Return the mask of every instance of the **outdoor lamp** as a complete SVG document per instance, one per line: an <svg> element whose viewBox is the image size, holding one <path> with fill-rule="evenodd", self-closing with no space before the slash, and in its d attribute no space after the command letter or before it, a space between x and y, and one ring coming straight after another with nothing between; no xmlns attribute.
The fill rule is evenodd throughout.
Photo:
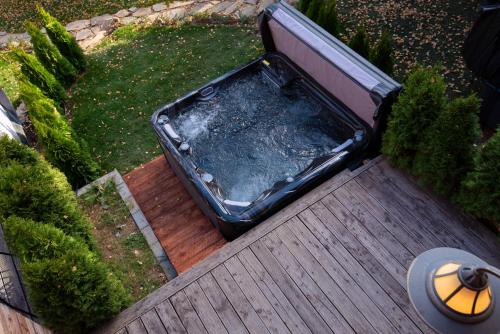
<svg viewBox="0 0 500 334"><path fill-rule="evenodd" d="M451 248L435 248L419 255L410 266L408 273L408 291L410 299L417 312L432 328L440 333L495 333L500 333L500 306L496 305L495 299L500 297L500 270L490 265L476 256L462 250Z"/></svg>

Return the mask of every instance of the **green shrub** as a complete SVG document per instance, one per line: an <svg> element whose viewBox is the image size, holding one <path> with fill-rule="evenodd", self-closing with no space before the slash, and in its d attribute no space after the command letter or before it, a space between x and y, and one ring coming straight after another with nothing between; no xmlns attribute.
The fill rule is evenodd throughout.
<svg viewBox="0 0 500 334"><path fill-rule="evenodd" d="M0 177L0 221L14 215L24 218L51 224L61 229L70 235L84 239L93 250L95 244L91 233L90 224L78 206L75 195L68 183L66 177L58 170L52 167L49 163L39 156L37 152L13 140L2 138L0 142L0 154L2 158L0 165L1 170Z"/></svg>
<svg viewBox="0 0 500 334"><path fill-rule="evenodd" d="M47 96L55 100L60 104L67 99L67 95L63 87L52 74L47 71L37 58L20 49L15 49L12 53L13 58L19 62L21 66L21 72L29 81L40 89Z"/></svg>
<svg viewBox="0 0 500 334"><path fill-rule="evenodd" d="M458 201L466 211L480 218L496 222L500 222L500 180L500 127L496 132L484 145L476 158L473 170L468 173L462 184L461 191Z"/></svg>
<svg viewBox="0 0 500 334"><path fill-rule="evenodd" d="M83 149L81 144L61 131L57 131L47 126L45 131L41 131L44 137L44 152L48 160L58 168L63 171L71 185L76 189L81 187L93 181L99 177L100 173L100 168L92 158L87 150ZM41 124L38 128L44 127Z"/></svg>
<svg viewBox="0 0 500 334"><path fill-rule="evenodd" d="M368 59L370 52L370 47L368 37L366 31L364 27L359 26L356 32L349 42L348 41L348 46L353 50L363 57L367 59Z"/></svg>
<svg viewBox="0 0 500 334"><path fill-rule="evenodd" d="M446 103L446 95L445 97L446 86L443 79L438 73L437 68L427 69L420 67L416 67L409 74L405 82L405 89L400 95L397 102L393 106L388 122L387 129L383 137L382 152L387 155L392 164L403 169L411 170L414 158L425 131L434 121L444 108Z"/></svg>
<svg viewBox="0 0 500 334"><path fill-rule="evenodd" d="M31 38L31 42L34 52L44 67L56 77L63 85L68 86L75 82L78 73L76 68L69 62L40 30L31 22L26 22L25 27Z"/></svg>
<svg viewBox="0 0 500 334"><path fill-rule="evenodd" d="M20 217L51 224L61 229L70 235L82 238L93 248L94 243L89 222L77 205L75 194L71 189L64 175L48 164L45 160L41 159L37 164L26 166L14 161L3 167L0 176L0 218L5 219L13 214Z"/></svg>
<svg viewBox="0 0 500 334"><path fill-rule="evenodd" d="M480 101L474 94L466 98L458 98L449 103L435 121L425 132L423 140L420 144L415 158L413 171L423 182L439 193L448 196L456 196L461 182L467 173L472 169L475 150L473 145L479 140L480 134L478 114L480 106Z"/></svg>
<svg viewBox="0 0 500 334"><path fill-rule="evenodd" d="M90 330L119 312L128 303L128 298L121 282L90 252L75 252L68 253L60 258L47 259L22 264L23 275L27 288L30 302L38 316L51 328L61 333L86 333Z"/></svg>
<svg viewBox="0 0 500 334"><path fill-rule="evenodd" d="M64 256L67 252L72 251L80 253L88 251L88 247L80 239L76 239L65 234L62 230L50 225L32 221L33 220L20 218L16 216L10 216L3 224L4 235L10 250L23 262L31 262L49 258L56 258Z"/></svg>
<svg viewBox="0 0 500 334"><path fill-rule="evenodd" d="M311 2L311 0L300 0L298 6L299 11L300 11L305 14L307 11Z"/></svg>
<svg viewBox="0 0 500 334"><path fill-rule="evenodd" d="M100 174L100 168L90 155L83 143L77 141L75 133L58 111L52 100L46 97L35 87L26 82L21 82L21 99L25 102L28 113L36 131L38 140L44 150L44 154L49 161L63 172L72 186L76 189L96 179Z"/></svg>
<svg viewBox="0 0 500 334"><path fill-rule="evenodd" d="M20 145L17 141L13 140L6 136L0 136L0 168L6 166L12 162L17 162L23 165L32 165L38 163L40 160L40 155L33 149L25 145Z"/></svg>
<svg viewBox="0 0 500 334"><path fill-rule="evenodd" d="M0 219L3 223L5 237L12 251L21 259L23 279L28 289L28 295L35 312L45 324L59 332L68 333L85 332L115 314L128 303L128 297L122 284L91 249L96 249L95 242L90 232L90 224L77 206L76 198L63 175L50 165L33 150L13 140L0 137Z"/></svg>
<svg viewBox="0 0 500 334"><path fill-rule="evenodd" d="M336 5L336 0L326 0L322 5L320 9L316 23L323 28L333 36L338 37L340 33L341 29L341 24L339 20Z"/></svg>
<svg viewBox="0 0 500 334"><path fill-rule="evenodd" d="M370 61L381 70L387 74L392 76L394 66L393 49L392 40L390 34L386 31L384 31L380 39L372 51L370 57Z"/></svg>
<svg viewBox="0 0 500 334"><path fill-rule="evenodd" d="M312 0L309 5L306 12L306 16L310 18L311 20L316 21L317 21L318 16L322 5L324 0Z"/></svg>
<svg viewBox="0 0 500 334"><path fill-rule="evenodd" d="M76 40L65 28L61 23L47 12L42 7L38 6L38 11L43 20L44 26L50 39L60 52L75 68L81 72L85 71L86 65L86 59L82 49L78 44Z"/></svg>

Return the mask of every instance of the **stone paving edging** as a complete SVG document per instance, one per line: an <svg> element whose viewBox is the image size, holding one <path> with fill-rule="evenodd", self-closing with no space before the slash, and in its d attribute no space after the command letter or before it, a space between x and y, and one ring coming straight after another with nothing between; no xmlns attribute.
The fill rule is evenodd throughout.
<svg viewBox="0 0 500 334"><path fill-rule="evenodd" d="M117 27L131 24L146 23L153 23L159 21L168 21L180 20L199 15L215 15L236 19L253 18L263 9L275 0L196 0L180 1L176 0L168 4L161 2L148 7L123 9L113 14L106 14L94 17L90 19L84 19L72 22L66 25L66 29L71 32L83 49L87 50L98 44L103 38L113 32ZM30 36L26 33L17 33L11 34L4 32L0 32L0 49L5 48L11 43L30 42Z"/></svg>
<svg viewBox="0 0 500 334"><path fill-rule="evenodd" d="M118 192L128 209L137 227L142 233L145 239L166 276L169 282L177 276L177 272L168 257L155 234L154 233L149 223L146 219L137 202L136 202L127 185L119 172L116 169L111 172L103 176L89 184L76 191L77 196L80 196L91 190L94 187L98 185L103 185L110 180L114 182Z"/></svg>

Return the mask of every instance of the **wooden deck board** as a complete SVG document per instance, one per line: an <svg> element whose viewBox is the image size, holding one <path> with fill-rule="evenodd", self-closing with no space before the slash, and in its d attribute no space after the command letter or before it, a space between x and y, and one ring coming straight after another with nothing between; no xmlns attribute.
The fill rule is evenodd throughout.
<svg viewBox="0 0 500 334"><path fill-rule="evenodd" d="M5 334L49 334L52 332L38 323L3 303L0 303L0 333Z"/></svg>
<svg viewBox="0 0 500 334"><path fill-rule="evenodd" d="M344 171L320 186L233 242L227 244L197 265L122 313L100 329L99 333L115 333L123 328L140 333L142 329L150 333L165 330L169 333L186 332L271 333L434 333L420 318L411 305L406 290L407 269L414 257L427 249L443 246L456 247L470 251L499 267L500 242L497 237L471 218L457 212L447 203L422 189L404 174L391 168L383 159L377 158L354 172ZM176 244L180 247L185 239L170 226L164 230L183 239ZM147 329L153 325L154 331Z"/></svg>
<svg viewBox="0 0 500 334"><path fill-rule="evenodd" d="M130 190L176 270L181 273L186 271L225 245L226 241L223 237L203 214L168 164L162 155L152 161L135 169L128 174L124 178Z"/></svg>

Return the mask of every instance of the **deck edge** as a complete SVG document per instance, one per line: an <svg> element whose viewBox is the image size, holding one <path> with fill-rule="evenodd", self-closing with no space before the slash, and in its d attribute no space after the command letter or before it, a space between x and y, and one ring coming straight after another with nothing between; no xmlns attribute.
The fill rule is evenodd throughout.
<svg viewBox="0 0 500 334"><path fill-rule="evenodd" d="M331 178L310 191L300 198L290 204L254 228L235 240L229 243L186 272L178 276L173 280L164 285L130 307L124 310L115 317L93 332L94 334L107 333L113 333L125 326L191 283L229 258L254 242L264 235L270 232L288 220L325 196L341 186L372 166L378 164L383 158L379 155L353 171L346 169Z"/></svg>

